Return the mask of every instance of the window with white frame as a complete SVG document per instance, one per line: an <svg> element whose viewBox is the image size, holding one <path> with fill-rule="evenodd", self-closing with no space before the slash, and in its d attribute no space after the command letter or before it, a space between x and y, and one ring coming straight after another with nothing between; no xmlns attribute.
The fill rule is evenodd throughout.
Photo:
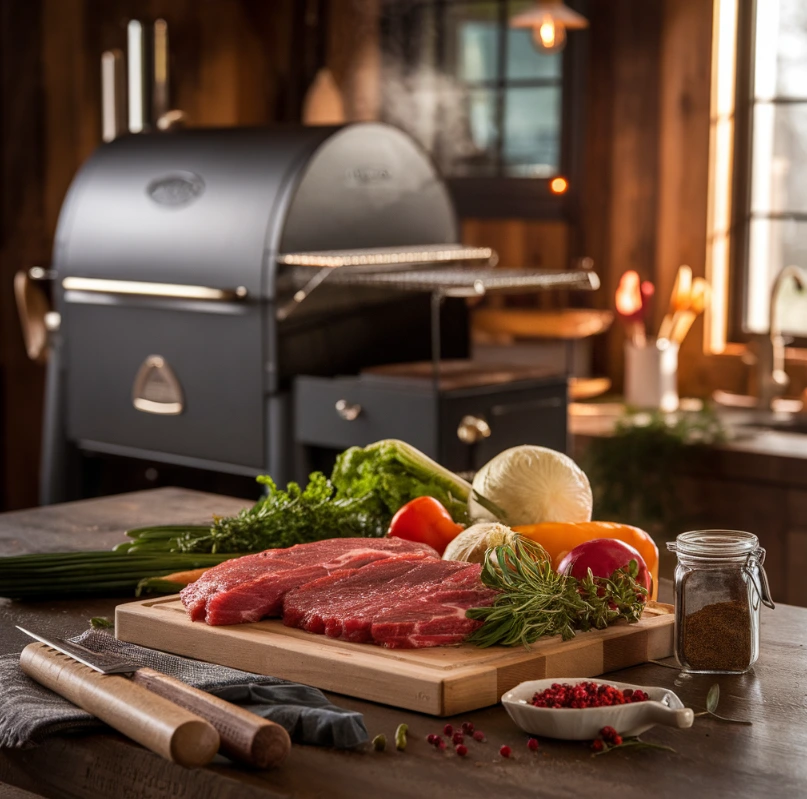
<svg viewBox="0 0 807 799"><path fill-rule="evenodd" d="M785 266L794 265L807 269L807 0L758 0L751 5L744 52L750 56L746 64L746 79L738 81L739 90L749 95L738 98L738 109L747 108L750 131L746 148L737 150L739 172L746 165L745 191L740 193L738 228L738 262L745 261L745 277L738 303L742 310L742 327L748 333L766 333L770 325L770 293L776 277ZM807 292L800 292L794 279L782 283L776 310L783 332L807 337ZM743 44L741 40L739 65L743 68Z"/></svg>

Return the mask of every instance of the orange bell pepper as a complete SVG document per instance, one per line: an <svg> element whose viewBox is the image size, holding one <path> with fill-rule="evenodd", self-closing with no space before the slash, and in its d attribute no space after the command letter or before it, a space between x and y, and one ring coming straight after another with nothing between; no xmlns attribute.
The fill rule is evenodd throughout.
<svg viewBox="0 0 807 799"><path fill-rule="evenodd" d="M659 555L657 546L651 537L645 531L633 526L612 522L591 521L575 523L550 522L512 527L514 531L542 545L551 557L553 568L556 568L564 556L576 546L587 541L599 538L610 538L620 540L634 547L642 556L653 578L653 587L650 599L657 599L659 572Z"/></svg>

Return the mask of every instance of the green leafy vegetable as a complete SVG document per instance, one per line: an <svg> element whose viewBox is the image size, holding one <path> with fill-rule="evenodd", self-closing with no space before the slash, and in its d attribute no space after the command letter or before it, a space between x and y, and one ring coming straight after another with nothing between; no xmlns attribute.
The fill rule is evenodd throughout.
<svg viewBox="0 0 807 799"><path fill-rule="evenodd" d="M432 460L415 448L401 441L391 439L381 441L364 448L352 447L338 457L331 479L340 497L365 498L373 512L388 522L398 509L416 497L430 496L441 502L451 515L455 522L464 523L468 522L467 507L472 488L470 484Z"/></svg>
<svg viewBox="0 0 807 799"><path fill-rule="evenodd" d="M569 640L579 631L604 628L619 618L636 623L641 616L647 596L647 590L637 582L627 569L619 569L609 578L595 578L590 571L582 581L553 571L548 553L538 543L522 538L513 545L502 545L490 549L486 554L481 576L483 584L501 593L490 607L472 608L465 614L470 618L483 621L483 625L470 636L468 641L479 646L529 644L545 636L561 635L564 640Z"/></svg>

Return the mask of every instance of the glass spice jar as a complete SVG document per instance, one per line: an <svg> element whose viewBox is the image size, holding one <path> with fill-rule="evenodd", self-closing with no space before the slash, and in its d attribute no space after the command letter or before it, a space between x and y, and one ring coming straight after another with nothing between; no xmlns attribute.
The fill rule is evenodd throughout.
<svg viewBox="0 0 807 799"><path fill-rule="evenodd" d="M676 553L678 560L675 572L675 655L685 671L697 673L744 673L757 661L759 650L759 617L761 604L774 608L764 567L765 551L752 533L726 530L705 530L681 533L667 548Z"/></svg>

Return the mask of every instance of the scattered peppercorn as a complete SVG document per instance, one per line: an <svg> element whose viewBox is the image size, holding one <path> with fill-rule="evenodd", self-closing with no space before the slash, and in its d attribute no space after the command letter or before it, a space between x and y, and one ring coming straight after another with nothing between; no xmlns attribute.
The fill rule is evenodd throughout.
<svg viewBox="0 0 807 799"><path fill-rule="evenodd" d="M446 724L443 730L443 734L447 736L452 736L454 731L453 726L450 724Z"/></svg>
<svg viewBox="0 0 807 799"><path fill-rule="evenodd" d="M383 733L375 736L372 741L372 746L375 751L385 751L386 747L386 737Z"/></svg>
<svg viewBox="0 0 807 799"><path fill-rule="evenodd" d="M599 738L591 742L591 749L595 752L601 752L605 747L603 740Z"/></svg>
<svg viewBox="0 0 807 799"><path fill-rule="evenodd" d="M473 722L462 722L462 729L463 733L468 734L473 734L475 728Z"/></svg>
<svg viewBox="0 0 807 799"><path fill-rule="evenodd" d="M530 737L527 742L527 746L530 751L535 752L539 749L539 743L537 739Z"/></svg>
<svg viewBox="0 0 807 799"><path fill-rule="evenodd" d="M616 729L611 726L606 726L600 730L600 736L605 742L609 744L613 744L616 737L619 737Z"/></svg>
<svg viewBox="0 0 807 799"><path fill-rule="evenodd" d="M464 743L464 735L460 732L455 732L452 737L452 744L459 745Z"/></svg>
<svg viewBox="0 0 807 799"><path fill-rule="evenodd" d="M458 756L463 757L467 755L468 751L467 747L463 744L459 744L455 746L455 751Z"/></svg>
<svg viewBox="0 0 807 799"><path fill-rule="evenodd" d="M486 739L484 733L480 730L474 730L473 735L474 740L478 742L485 742Z"/></svg>
<svg viewBox="0 0 807 799"><path fill-rule="evenodd" d="M532 706L543 708L571 708L575 709L618 705L648 700L648 695L640 689L630 690L630 694L626 695L623 691L611 685L604 684L598 685L593 682L582 682L575 685L554 683L548 688L541 692L536 692L531 701Z"/></svg>
<svg viewBox="0 0 807 799"><path fill-rule="evenodd" d="M407 739L408 725L404 724L400 724L397 728L395 734L395 744L397 749L402 751L406 749L407 743Z"/></svg>
<svg viewBox="0 0 807 799"><path fill-rule="evenodd" d="M438 736L434 734L429 734L426 739L427 741L430 745L434 745L436 742L438 738Z"/></svg>
<svg viewBox="0 0 807 799"><path fill-rule="evenodd" d="M499 751L500 755L505 758L510 758L512 753L511 747L507 745L502 745Z"/></svg>

